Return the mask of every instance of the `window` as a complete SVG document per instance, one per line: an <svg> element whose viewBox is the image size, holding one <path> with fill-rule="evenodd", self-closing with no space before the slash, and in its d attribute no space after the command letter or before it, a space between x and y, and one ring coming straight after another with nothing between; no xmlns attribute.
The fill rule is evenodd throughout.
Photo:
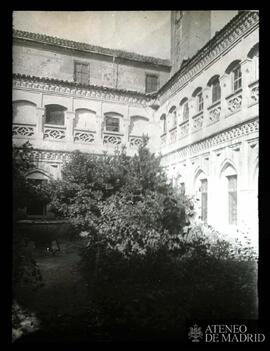
<svg viewBox="0 0 270 351"><path fill-rule="evenodd" d="M240 64L239 64L235 66L232 71L233 88L233 90L234 92L241 88L242 84L242 77Z"/></svg>
<svg viewBox="0 0 270 351"><path fill-rule="evenodd" d="M185 102L183 106L183 119L184 121L189 119L189 109L188 102Z"/></svg>
<svg viewBox="0 0 270 351"><path fill-rule="evenodd" d="M58 105L47 105L45 111L45 124L62 125L66 124L65 123L65 112L66 108L62 106Z"/></svg>
<svg viewBox="0 0 270 351"><path fill-rule="evenodd" d="M82 84L89 84L90 73L89 64L80 62L75 62L74 65L74 81Z"/></svg>
<svg viewBox="0 0 270 351"><path fill-rule="evenodd" d="M120 131L120 127L119 118L116 117L112 117L106 116L105 121L106 131L118 132Z"/></svg>
<svg viewBox="0 0 270 351"><path fill-rule="evenodd" d="M227 176L228 182L228 204L229 220L229 224L237 224L237 176L235 175L231 175L233 176Z"/></svg>
<svg viewBox="0 0 270 351"><path fill-rule="evenodd" d="M166 133L167 131L166 116L164 113L160 118L161 124L161 133L162 135Z"/></svg>
<svg viewBox="0 0 270 351"><path fill-rule="evenodd" d="M177 113L176 108L174 105L169 111L169 117L170 129L172 129L176 127L177 125Z"/></svg>
<svg viewBox="0 0 270 351"><path fill-rule="evenodd" d="M147 74L146 75L146 93L154 92L158 90L158 77L157 75Z"/></svg>
<svg viewBox="0 0 270 351"><path fill-rule="evenodd" d="M256 44L255 44L249 52L247 56L248 58L252 60L253 64L253 75L252 80L257 80L259 77L259 47L258 43Z"/></svg>
<svg viewBox="0 0 270 351"><path fill-rule="evenodd" d="M203 95L201 90L197 95L197 106L198 112L201 112L203 109Z"/></svg>
<svg viewBox="0 0 270 351"><path fill-rule="evenodd" d="M212 103L214 103L220 100L221 96L221 91L220 82L218 78L217 78L213 81L212 88Z"/></svg>
<svg viewBox="0 0 270 351"><path fill-rule="evenodd" d="M207 179L202 179L201 182L201 219L205 222L207 222L207 212L208 194L208 183Z"/></svg>
<svg viewBox="0 0 270 351"><path fill-rule="evenodd" d="M27 215L32 216L45 216L46 214L46 205L39 199L32 199L28 202L27 209ZM36 186L39 185L46 183L48 181L45 179L28 179L28 180L31 184Z"/></svg>
<svg viewBox="0 0 270 351"><path fill-rule="evenodd" d="M13 104L13 123L32 124L36 124L37 120L36 113L36 105L33 103L29 101L25 101L21 100L22 101L14 101Z"/></svg>

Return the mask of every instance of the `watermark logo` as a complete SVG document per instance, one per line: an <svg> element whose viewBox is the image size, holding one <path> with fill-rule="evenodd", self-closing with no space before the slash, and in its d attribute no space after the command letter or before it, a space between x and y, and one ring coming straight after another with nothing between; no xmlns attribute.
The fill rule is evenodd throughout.
<svg viewBox="0 0 270 351"><path fill-rule="evenodd" d="M266 337L264 333L259 332L258 328L254 324L248 323L248 325L242 323L236 324L228 323L208 323L201 321L200 326L196 323L188 329L188 338L193 342L216 343L261 343L265 341Z"/></svg>
<svg viewBox="0 0 270 351"><path fill-rule="evenodd" d="M201 330L201 326L200 328L196 323L193 327L190 327L190 330L188 335L191 340L192 338L192 342L199 342L199 339L202 338L203 338L203 334Z"/></svg>

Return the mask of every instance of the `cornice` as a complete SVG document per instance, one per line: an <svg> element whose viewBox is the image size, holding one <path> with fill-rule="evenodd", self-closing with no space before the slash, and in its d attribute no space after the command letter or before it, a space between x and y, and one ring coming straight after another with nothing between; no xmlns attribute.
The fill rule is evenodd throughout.
<svg viewBox="0 0 270 351"><path fill-rule="evenodd" d="M243 136L251 134L259 131L259 120L257 116L255 119L249 121L221 132L215 135L208 138L195 143L162 155L162 159L166 162L170 157L176 157L180 160L190 157L196 157L200 153L210 149L224 144L232 140L237 139Z"/></svg>
<svg viewBox="0 0 270 351"><path fill-rule="evenodd" d="M180 89L191 79L225 51L232 47L236 42L253 28L257 26L259 21L259 14L255 11L242 11L237 15L222 29L201 49L178 71L171 77L169 81L162 86L157 93L157 97L160 101L161 104L177 91Z"/></svg>
<svg viewBox="0 0 270 351"><path fill-rule="evenodd" d="M36 90L44 92L50 92L59 94L90 98L123 103L127 103L135 105L145 106L152 102L152 97L148 95L134 91L116 89L102 86L88 85L82 85L75 82L65 81L32 76L23 75L19 74L13 74L13 88L27 89Z"/></svg>

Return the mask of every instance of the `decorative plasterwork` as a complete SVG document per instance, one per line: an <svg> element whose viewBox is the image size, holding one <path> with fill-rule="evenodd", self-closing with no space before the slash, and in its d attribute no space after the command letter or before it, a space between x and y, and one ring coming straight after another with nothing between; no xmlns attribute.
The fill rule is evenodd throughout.
<svg viewBox="0 0 270 351"><path fill-rule="evenodd" d="M259 19L259 14L255 11L243 11L234 18L219 32L197 53L193 56L184 68L176 73L158 92L158 96L161 104L177 91L179 90L199 72L205 68L212 61L222 54L249 31L254 27L258 25Z"/></svg>
<svg viewBox="0 0 270 351"><path fill-rule="evenodd" d="M15 74L13 77L13 87L15 88L36 90L44 92L54 92L52 93L67 95L83 97L123 103L127 103L136 106L145 106L152 101L152 98L140 93L122 90L118 90L114 89L96 86L81 86L76 83L72 82L30 76Z"/></svg>
<svg viewBox="0 0 270 351"><path fill-rule="evenodd" d="M233 128L220 133L212 137L206 139L202 141L185 147L179 150L163 156L164 162L172 156L172 154L177 154L179 159L188 158L194 156L199 153L203 152L216 146L230 141L237 138L256 132L258 132L259 128L259 121L257 117L256 119ZM237 148L237 144L235 144L232 146ZM220 150L215 150L218 151Z"/></svg>

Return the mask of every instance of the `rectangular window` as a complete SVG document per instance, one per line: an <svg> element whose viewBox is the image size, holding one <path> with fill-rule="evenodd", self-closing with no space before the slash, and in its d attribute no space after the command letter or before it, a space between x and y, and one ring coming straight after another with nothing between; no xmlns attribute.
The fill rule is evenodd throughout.
<svg viewBox="0 0 270 351"><path fill-rule="evenodd" d="M46 109L45 124L62 125L66 124L65 123L65 114L64 110L54 110L47 108Z"/></svg>
<svg viewBox="0 0 270 351"><path fill-rule="evenodd" d="M119 132L120 129L119 118L110 117L106 117L105 124L106 122L106 131Z"/></svg>
<svg viewBox="0 0 270 351"><path fill-rule="evenodd" d="M219 81L216 81L212 86L212 103L219 101L221 97L221 89Z"/></svg>
<svg viewBox="0 0 270 351"><path fill-rule="evenodd" d="M200 93L198 93L197 97L198 101L197 99L198 103L198 112L201 112L203 109L203 95L201 91Z"/></svg>
<svg viewBox="0 0 270 351"><path fill-rule="evenodd" d="M228 176L228 202L229 220L229 224L237 224L237 176L235 175L231 176Z"/></svg>
<svg viewBox="0 0 270 351"><path fill-rule="evenodd" d="M186 102L183 106L183 119L184 121L189 119L189 109L188 102Z"/></svg>
<svg viewBox="0 0 270 351"><path fill-rule="evenodd" d="M158 90L158 77L157 75L147 74L146 75L146 93L154 92Z"/></svg>
<svg viewBox="0 0 270 351"><path fill-rule="evenodd" d="M242 79L241 68L242 67L238 66L232 71L233 77L233 91L236 91L241 88L242 84Z"/></svg>
<svg viewBox="0 0 270 351"><path fill-rule="evenodd" d="M83 84L89 84L90 77L90 73L89 64L86 63L76 62L74 64L74 78L75 82Z"/></svg>
<svg viewBox="0 0 270 351"><path fill-rule="evenodd" d="M207 215L208 197L208 183L207 179L203 179L202 181L201 179L201 217L202 221L207 222Z"/></svg>

